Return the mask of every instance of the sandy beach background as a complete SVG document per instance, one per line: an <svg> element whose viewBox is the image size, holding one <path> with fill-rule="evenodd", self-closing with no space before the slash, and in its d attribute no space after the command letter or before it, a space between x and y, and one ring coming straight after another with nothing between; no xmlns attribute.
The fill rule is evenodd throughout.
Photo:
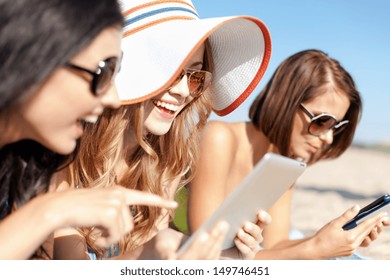
<svg viewBox="0 0 390 280"><path fill-rule="evenodd" d="M390 193L390 153L386 152L363 148L352 147L336 160L322 161L308 168L298 181L296 190L293 198L292 223L293 227L300 230L306 235L311 235L327 223L340 215L346 210L356 204L363 207L383 194ZM390 228L385 228L379 238L367 248L359 248L357 253L374 259L382 259L390 260Z"/></svg>

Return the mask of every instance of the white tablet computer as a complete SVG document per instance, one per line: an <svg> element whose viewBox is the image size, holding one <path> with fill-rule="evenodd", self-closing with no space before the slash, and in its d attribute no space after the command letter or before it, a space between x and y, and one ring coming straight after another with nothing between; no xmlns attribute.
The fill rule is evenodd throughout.
<svg viewBox="0 0 390 280"><path fill-rule="evenodd" d="M260 209L269 210L282 194L288 190L303 172L306 167L306 163L272 153L267 153L256 165L253 170L224 201L208 220L189 237L179 249L178 254L182 254L188 247L197 234L203 231L207 231L213 227L217 222L223 220L229 223L230 227L223 244L222 249L230 248L234 246L234 240L240 228L248 221L253 222L257 222L256 214Z"/></svg>

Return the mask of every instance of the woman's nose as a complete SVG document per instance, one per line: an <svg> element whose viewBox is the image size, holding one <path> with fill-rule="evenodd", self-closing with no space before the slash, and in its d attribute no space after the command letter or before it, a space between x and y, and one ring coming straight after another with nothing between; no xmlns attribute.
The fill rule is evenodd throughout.
<svg viewBox="0 0 390 280"><path fill-rule="evenodd" d="M188 79L187 75L183 75L183 76L179 82L178 82L173 86L169 89L169 93L172 94L179 95L184 98L186 98L190 96L190 91L188 85Z"/></svg>
<svg viewBox="0 0 390 280"><path fill-rule="evenodd" d="M112 83L112 84L107 91L108 92L105 92L101 98L101 102L103 106L113 108L119 108L121 104L116 87L114 83Z"/></svg>
<svg viewBox="0 0 390 280"><path fill-rule="evenodd" d="M319 136L322 141L329 145L333 143L334 134L334 130L333 129L329 129L327 132Z"/></svg>

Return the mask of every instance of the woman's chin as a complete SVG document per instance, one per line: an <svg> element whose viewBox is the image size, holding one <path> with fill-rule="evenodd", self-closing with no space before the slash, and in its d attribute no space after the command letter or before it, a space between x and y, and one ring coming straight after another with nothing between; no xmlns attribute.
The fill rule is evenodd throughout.
<svg viewBox="0 0 390 280"><path fill-rule="evenodd" d="M147 128L148 132L152 134L157 136L161 136L167 134L171 127L171 125L167 126L169 125L162 125L158 127Z"/></svg>
<svg viewBox="0 0 390 280"><path fill-rule="evenodd" d="M72 153L75 150L77 141L75 139L74 141L70 141L56 142L55 144L51 145L45 145L46 147L55 152L62 155L68 155Z"/></svg>

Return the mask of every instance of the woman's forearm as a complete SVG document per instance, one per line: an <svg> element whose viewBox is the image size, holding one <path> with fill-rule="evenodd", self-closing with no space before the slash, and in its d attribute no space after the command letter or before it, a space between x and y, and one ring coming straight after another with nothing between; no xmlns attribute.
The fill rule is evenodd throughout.
<svg viewBox="0 0 390 280"><path fill-rule="evenodd" d="M315 259L320 259L320 255L316 252L315 247L313 243L312 237L302 239L294 240L284 240L280 242L274 246L270 248L259 251L256 255L255 259L268 259L272 260L273 259L285 260L292 259L290 260Z"/></svg>
<svg viewBox="0 0 390 280"><path fill-rule="evenodd" d="M36 250L58 226L62 222L59 214L57 217L54 211L48 212L44 204L39 203L43 199L39 197L29 202L25 205L18 209L3 220L0 224L0 243L1 248L0 253L0 259L28 259Z"/></svg>

